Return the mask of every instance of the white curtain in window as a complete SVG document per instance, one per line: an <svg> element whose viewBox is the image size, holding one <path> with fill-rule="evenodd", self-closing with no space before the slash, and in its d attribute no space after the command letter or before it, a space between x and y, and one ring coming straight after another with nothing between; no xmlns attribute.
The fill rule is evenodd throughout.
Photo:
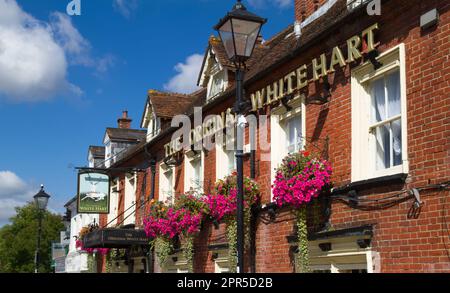
<svg viewBox="0 0 450 293"><path fill-rule="evenodd" d="M400 85L400 78L399 71L396 71L388 76L387 79L388 102L389 108L389 116L393 117L401 114ZM402 147L401 119L391 122L392 136L393 158L393 166L402 165L402 152L401 145Z"/></svg>
<svg viewBox="0 0 450 293"><path fill-rule="evenodd" d="M400 119L395 121L391 124L393 140L392 144L393 146L393 162L394 166L397 166L402 164L402 136L401 125L401 121Z"/></svg>
<svg viewBox="0 0 450 293"><path fill-rule="evenodd" d="M173 179L173 171L171 170L166 173L167 183L166 190L166 196L169 197L173 196L173 185L172 187Z"/></svg>
<svg viewBox="0 0 450 293"><path fill-rule="evenodd" d="M301 149L302 133L301 116L299 115L287 121L287 138L288 152L292 153L295 152L299 151Z"/></svg>
<svg viewBox="0 0 450 293"><path fill-rule="evenodd" d="M373 110L372 122L377 123L375 122L380 122L386 119L386 108L385 99L386 101L385 94L385 87L384 78L382 78L375 81L374 80L372 92L373 100L374 105Z"/></svg>
<svg viewBox="0 0 450 293"><path fill-rule="evenodd" d="M388 112L389 118L401 114L400 91L400 80L399 71L396 71L386 77L386 84L388 96Z"/></svg>
<svg viewBox="0 0 450 293"><path fill-rule="evenodd" d="M195 189L199 188L201 184L202 178L201 170L202 168L201 159L197 159L192 162L192 165L194 173L193 184Z"/></svg>
<svg viewBox="0 0 450 293"><path fill-rule="evenodd" d="M400 78L399 71L389 74L384 77L373 82L372 89L373 102L372 121L375 123L381 122L401 114L400 89ZM387 122L383 125L376 128L376 163L377 171L395 166L401 165L402 161L402 147L401 118L392 122Z"/></svg>
<svg viewBox="0 0 450 293"><path fill-rule="evenodd" d="M376 166L377 170L382 170L388 168L390 168L390 131L388 125L384 125L379 127L376 129L376 155L377 159L376 162Z"/></svg>
<svg viewBox="0 0 450 293"><path fill-rule="evenodd" d="M233 151L226 151L226 153L228 161L228 168L227 173L230 174L236 169L236 161L235 152Z"/></svg>

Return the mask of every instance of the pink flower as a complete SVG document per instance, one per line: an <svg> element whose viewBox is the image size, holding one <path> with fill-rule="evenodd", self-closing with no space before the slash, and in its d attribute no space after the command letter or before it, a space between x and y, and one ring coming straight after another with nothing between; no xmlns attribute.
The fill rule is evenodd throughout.
<svg viewBox="0 0 450 293"><path fill-rule="evenodd" d="M83 242L80 240L76 240L76 248L78 248L82 249L83 245Z"/></svg>
<svg viewBox="0 0 450 293"><path fill-rule="evenodd" d="M326 161L313 160L307 162L303 171L289 178L285 178L284 174L281 171L277 172L273 188L274 200L278 206L291 205L298 209L303 204L310 202L314 198L318 197L323 187L331 183L331 174L332 172L330 164ZM294 166L295 160L288 163L290 166ZM309 156L306 152L302 155Z"/></svg>

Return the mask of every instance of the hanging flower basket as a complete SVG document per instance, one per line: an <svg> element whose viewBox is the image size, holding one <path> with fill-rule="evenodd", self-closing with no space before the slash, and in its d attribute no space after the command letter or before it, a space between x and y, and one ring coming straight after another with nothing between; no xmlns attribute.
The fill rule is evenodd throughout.
<svg viewBox="0 0 450 293"><path fill-rule="evenodd" d="M314 199L319 197L323 190L329 187L331 183L332 168L328 161L319 159L304 151L299 153L288 155L283 161L280 167L277 169L275 181L273 187L274 202L280 207L285 206L290 206L295 209L299 251L297 258L298 269L302 272L309 272L309 259L307 233L307 221L306 205Z"/></svg>
<svg viewBox="0 0 450 293"><path fill-rule="evenodd" d="M331 165L325 160L321 160L311 156L309 152L300 152L286 157L277 171L273 189L274 200L278 206L289 205L297 209L308 203L313 199L318 197L324 188L330 185L332 172Z"/></svg>
<svg viewBox="0 0 450 293"><path fill-rule="evenodd" d="M154 247L159 260L159 264L163 267L173 250L174 239L181 237L183 245L183 251L188 263L189 271L193 272L193 243L195 234L199 232L206 207L202 200L190 194L179 196L176 200L174 205L167 205L161 202L152 201L150 207L149 215L144 221L144 229L148 237L153 238L151 245Z"/></svg>
<svg viewBox="0 0 450 293"><path fill-rule="evenodd" d="M229 267L231 272L235 272L237 265L237 223L236 219L237 207L237 174L236 172L217 182L215 186L215 194L207 195L204 200L208 208L209 216L213 221L218 223L222 222L226 222L226 235L229 245ZM251 207L260 202L260 195L258 185L255 181L247 177L244 177L244 222L245 244L248 249L250 242L250 233Z"/></svg>

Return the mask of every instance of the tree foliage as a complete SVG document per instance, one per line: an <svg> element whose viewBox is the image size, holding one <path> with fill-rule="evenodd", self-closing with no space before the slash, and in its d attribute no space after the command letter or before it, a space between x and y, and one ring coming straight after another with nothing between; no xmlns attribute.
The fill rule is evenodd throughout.
<svg viewBox="0 0 450 293"><path fill-rule="evenodd" d="M38 219L39 211L33 203L29 203L22 207L16 207L17 214L10 219L11 224L7 225L0 229L0 272L9 273L30 273L34 272L34 259L37 242L38 224ZM64 227L61 216L45 211L42 216L42 227L39 272L47 273L52 271L51 264L51 242L59 242L60 234Z"/></svg>

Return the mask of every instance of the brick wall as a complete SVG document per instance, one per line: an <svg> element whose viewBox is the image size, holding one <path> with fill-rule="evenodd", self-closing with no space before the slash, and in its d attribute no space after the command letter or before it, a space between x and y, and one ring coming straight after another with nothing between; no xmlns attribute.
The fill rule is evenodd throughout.
<svg viewBox="0 0 450 293"><path fill-rule="evenodd" d="M326 2L329 0L295 0L295 19L300 22L304 20L312 14Z"/></svg>
<svg viewBox="0 0 450 293"><path fill-rule="evenodd" d="M328 38L277 69L248 88L246 92L253 92L284 76L292 70L336 46L344 44L347 39L375 22L379 23L380 29L377 33L377 39L381 44L379 48L383 52L401 43L405 44L406 52L408 131L408 153L410 172L405 184L383 186L364 190L359 194L374 199L397 193L401 190L445 181L450 178L450 100L448 93L450 89L450 12L450 2L437 0L425 1L392 0L383 2L382 16L354 18L330 31ZM375 271L384 272L450 272L448 228L450 195L448 191L431 191L422 193L423 206L420 215L416 220L407 217L413 201L409 200L386 209L371 211L365 211L351 208L339 201L332 202L330 222L333 228L340 229L370 224L374 226L373 249L380 254L380 262ZM358 64L353 64L330 75L332 90L331 102L323 106L308 105L306 109L306 135L318 141L328 136L330 140L329 157L333 167L333 184L338 187L351 182L351 91L350 78L351 70ZM275 221L270 220L266 213L261 213L257 220L256 241L256 272L293 272L293 252L286 238L294 233L293 214L287 209L278 211ZM196 240L195 268L197 272L214 272L213 252L207 247L224 241L224 226L216 230L212 224L206 224ZM257 160L257 180L260 185L263 204L271 201L271 163L260 160L263 154L259 149L256 154ZM435 7L441 12L439 26L423 31L418 27L420 15ZM206 184L215 182L215 150L205 155L205 192L212 191ZM232 102L213 109L209 114L218 113L231 106ZM300 5L303 1L296 0L296 17L301 16ZM312 83L307 90L309 95L314 95L316 86ZM244 171L249 176L249 161L246 159ZM156 180L156 195L158 191L159 165ZM307 7L313 8L314 1L306 1ZM162 160L163 155L159 150L158 161ZM269 114L271 109L264 109Z"/></svg>

